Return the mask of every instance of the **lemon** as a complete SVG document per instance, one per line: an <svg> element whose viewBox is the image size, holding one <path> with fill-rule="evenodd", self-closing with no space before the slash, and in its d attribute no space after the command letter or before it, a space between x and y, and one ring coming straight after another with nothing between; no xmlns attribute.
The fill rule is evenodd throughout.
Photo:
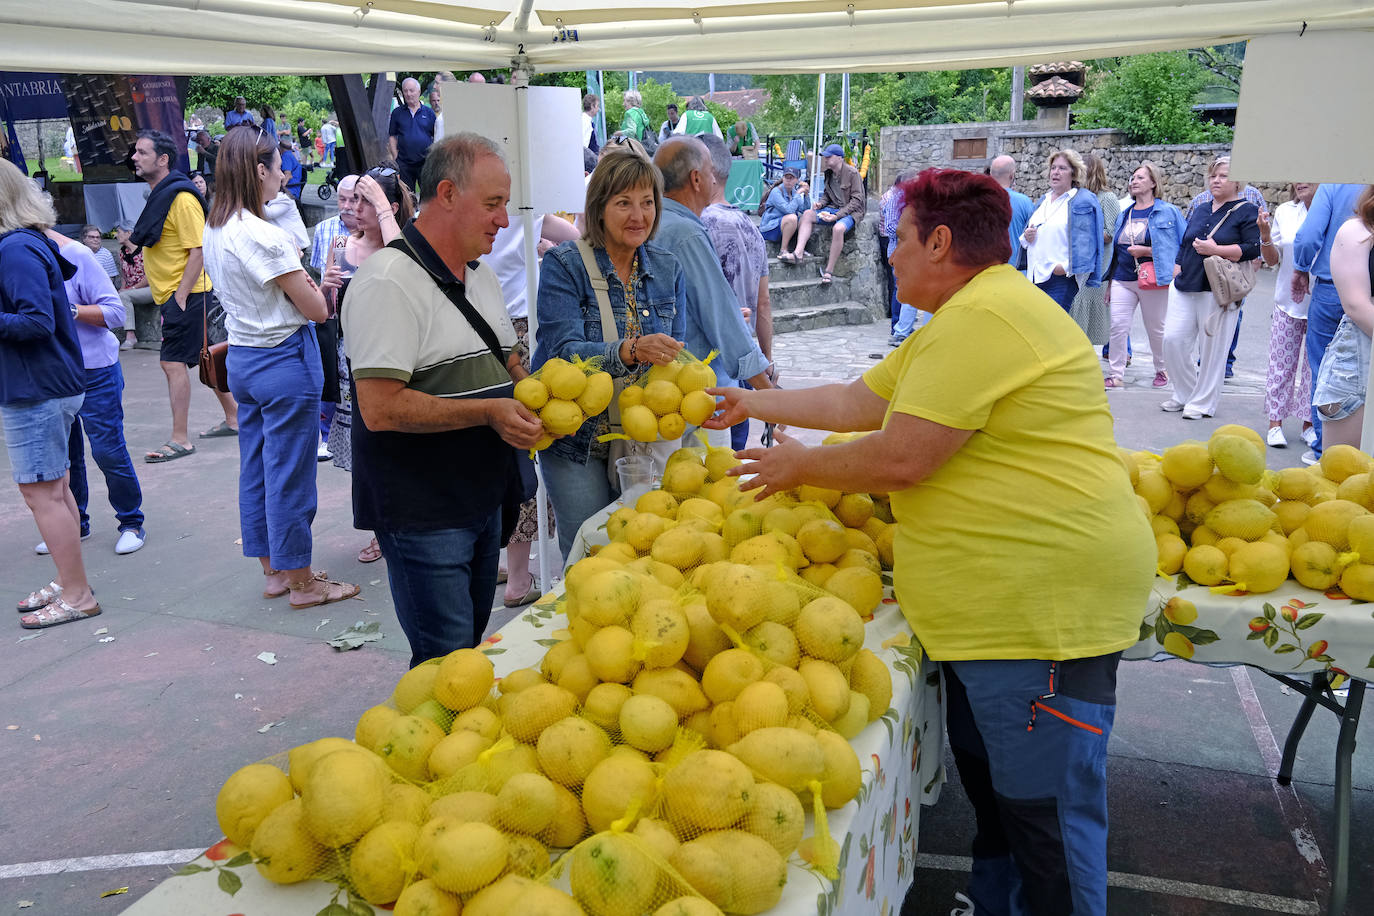
<svg viewBox="0 0 1374 916"><path fill-rule="evenodd" d="M227 779L217 795L215 808L217 821L223 833L230 841L243 848L250 847L254 831L265 817L278 807L292 799L294 794L289 778L279 767L263 764L250 764L238 770Z"/></svg>
<svg viewBox="0 0 1374 916"><path fill-rule="evenodd" d="M1183 569L1190 579L1201 585L1212 586L1219 584L1226 578L1230 559L1223 551L1213 545L1199 544L1188 550L1184 557Z"/></svg>
<svg viewBox="0 0 1374 916"><path fill-rule="evenodd" d="M674 828L663 819L645 817L639 819L632 833L643 840L661 859L668 860L680 845L680 841Z"/></svg>
<svg viewBox="0 0 1374 916"><path fill-rule="evenodd" d="M814 737L820 747L824 762L821 778L822 789L821 794L824 806L831 809L840 808L857 796L862 786L862 773L859 760L851 743L835 732L820 730Z"/></svg>
<svg viewBox="0 0 1374 916"><path fill-rule="evenodd" d="M459 898L441 889L432 881L425 879L409 884L397 899L392 916L458 916L462 908Z"/></svg>
<svg viewBox="0 0 1374 916"><path fill-rule="evenodd" d="M714 656L706 666L701 679L701 689L714 704L734 699L746 685L762 679L764 672L764 667L761 661L751 653L742 649L728 649Z"/></svg>
<svg viewBox="0 0 1374 916"><path fill-rule="evenodd" d="M625 434L635 441L644 442L652 442L657 441L659 434L658 418L649 407L640 404L621 408L621 424ZM627 387L626 391L632 390Z"/></svg>
<svg viewBox="0 0 1374 916"><path fill-rule="evenodd" d="M1310 495L1315 490L1315 482L1311 474L1307 473L1304 468L1286 468L1278 471L1278 481L1275 491L1280 500L1302 501Z"/></svg>
<svg viewBox="0 0 1374 916"><path fill-rule="evenodd" d="M372 756L346 751L338 751L322 757L312 768L301 795L304 827L324 846L339 847L355 841L380 821L387 778Z"/></svg>
<svg viewBox="0 0 1374 916"><path fill-rule="evenodd" d="M1366 503L1369 490L1370 474L1366 472L1351 475L1337 485L1337 498L1352 501L1362 505Z"/></svg>
<svg viewBox="0 0 1374 916"><path fill-rule="evenodd" d="M782 726L786 723L789 713L787 696L778 684L765 680L747 684L734 700L733 713L737 732L742 736L760 728Z"/></svg>
<svg viewBox="0 0 1374 916"><path fill-rule="evenodd" d="M540 418L546 430L553 436L568 436L578 431L585 419L580 407L574 401L555 398L551 398L539 412Z"/></svg>
<svg viewBox="0 0 1374 916"><path fill-rule="evenodd" d="M471 731L457 731L441 739L433 748L428 757L427 766L430 778L436 780L450 776L477 761L479 755L493 743L479 733Z"/></svg>
<svg viewBox="0 0 1374 916"><path fill-rule="evenodd" d="M303 807L301 799L293 799L273 809L257 826L250 849L259 873L276 884L290 884L305 880L322 871L330 854L305 828Z"/></svg>
<svg viewBox="0 0 1374 916"><path fill-rule="evenodd" d="M654 896L658 880L658 868L636 840L620 834L609 834L593 837L570 852L569 879L573 895L581 906L596 916L641 916L648 908Z"/></svg>
<svg viewBox="0 0 1374 916"><path fill-rule="evenodd" d="M1157 550L1157 562L1159 571L1166 575L1174 575L1182 569L1185 556L1188 550L1187 544L1176 534L1161 534L1155 538Z"/></svg>
<svg viewBox="0 0 1374 916"><path fill-rule="evenodd" d="M850 690L847 679L837 666L832 663L817 659L807 658L802 660L798 667L798 672L805 681L812 707L819 716L828 722L832 721L847 712L850 700Z"/></svg>
<svg viewBox="0 0 1374 916"><path fill-rule="evenodd" d="M1158 514L1168 505L1174 494L1173 484L1160 471L1151 469L1141 473L1139 482L1136 488L1136 493L1144 499L1148 505L1150 514Z"/></svg>
<svg viewBox="0 0 1374 916"><path fill-rule="evenodd" d="M1240 547L1231 555L1229 569L1230 578L1247 591L1253 593L1269 592L1279 587L1289 575L1289 557L1283 550L1269 543L1257 542Z"/></svg>
<svg viewBox="0 0 1374 916"><path fill-rule="evenodd" d="M587 379L583 371L565 360L555 357L545 362L539 369L540 378L548 387L553 398L570 401L579 396L586 387Z"/></svg>
<svg viewBox="0 0 1374 916"><path fill-rule="evenodd" d="M373 748L391 723L402 714L397 709L387 705L377 705L366 710L359 719L355 729L354 741L361 747L369 749Z"/></svg>
<svg viewBox="0 0 1374 916"><path fill-rule="evenodd" d="M417 782L425 781L429 777L427 762L430 753L444 736L444 731L431 721L414 715L400 716L388 729L376 749L377 754L398 774L406 779Z"/></svg>
<svg viewBox="0 0 1374 916"><path fill-rule="evenodd" d="M796 793L774 783L762 782L755 785L753 793L753 804L740 822L740 828L765 840L785 858L795 851L801 840L805 829L805 811Z"/></svg>
<svg viewBox="0 0 1374 916"><path fill-rule="evenodd" d="M686 392L682 398L679 411L686 423L693 426L700 426L715 413L717 404L714 397L700 390Z"/></svg>
<svg viewBox="0 0 1374 916"><path fill-rule="evenodd" d="M407 714L422 702L433 696L432 684L438 673L438 660L424 663L410 670L400 678L392 696L392 702L401 713Z"/></svg>
<svg viewBox="0 0 1374 916"><path fill-rule="evenodd" d="M657 490L651 490L641 495L635 505L635 512L656 515L669 520L676 519L678 515L680 504L676 497L667 491L661 489Z"/></svg>
<svg viewBox="0 0 1374 916"><path fill-rule="evenodd" d="M568 659L556 683L560 687L574 695L578 703L584 702L586 696L598 682L598 678L593 671L585 653ZM590 633L579 637L577 630L585 623L580 620L573 624L575 638L581 638L584 643L590 638Z"/></svg>
<svg viewBox="0 0 1374 916"><path fill-rule="evenodd" d="M729 512L722 525L721 534L727 546L731 548L744 541L761 534L764 514L751 506L744 506ZM746 497L752 500L752 496Z"/></svg>
<svg viewBox="0 0 1374 916"><path fill-rule="evenodd" d="M519 834L509 834L507 838L509 845L507 868L507 873L530 878L537 878L549 869L550 859L548 849L538 840L531 836ZM522 910L529 913L533 910Z"/></svg>
<svg viewBox="0 0 1374 916"><path fill-rule="evenodd" d="M845 602L858 612L867 615L882 603L883 595L883 584L880 575L868 566L839 567L835 573L827 578L823 587L828 591Z"/></svg>
<svg viewBox="0 0 1374 916"><path fill-rule="evenodd" d="M536 747L540 769L554 782L567 787L580 787L591 770L611 752L611 742L605 731L592 721L576 716L569 716L551 725L540 734Z"/></svg>
<svg viewBox="0 0 1374 916"><path fill-rule="evenodd" d="M866 696L851 689L850 694L850 701L846 712L829 723L835 732L847 739L851 740L857 737L868 723L869 717L869 702Z"/></svg>
<svg viewBox="0 0 1374 916"><path fill-rule="evenodd" d="M1350 522L1347 531L1347 539L1349 543L1350 550L1358 555L1363 562L1374 562L1374 515L1355 516Z"/></svg>
<svg viewBox="0 0 1374 916"><path fill-rule="evenodd" d="M1308 534L1312 540L1323 541L1330 544L1340 552L1349 549L1349 529L1353 519L1369 514L1363 506L1346 500L1330 499L1313 506L1310 512L1304 520L1302 527Z"/></svg>
<svg viewBox="0 0 1374 916"><path fill-rule="evenodd" d="M691 715L710 706L710 702L696 679L679 666L660 669L646 669L637 676L633 684L633 693L638 694L651 694L664 700L675 709L680 719Z"/></svg>
<svg viewBox="0 0 1374 916"><path fill-rule="evenodd" d="M494 668L489 658L477 649L466 648L453 651L442 659L433 687L435 698L445 706L454 711L463 711L478 705L489 693L494 683Z"/></svg>
<svg viewBox="0 0 1374 916"><path fill-rule="evenodd" d="M793 668L800 662L800 651L797 639L792 629L784 623L766 620L743 634L745 644L760 656L777 665Z"/></svg>
<svg viewBox="0 0 1374 916"><path fill-rule="evenodd" d="M586 819L592 830L599 833L608 829L613 822L623 817L632 804L637 803L637 810L648 813L657 797L657 777L653 766L648 762L626 754L612 754L595 766L582 786L581 803Z"/></svg>
<svg viewBox="0 0 1374 916"><path fill-rule="evenodd" d="M668 747L673 743L679 720L676 710L661 698L646 693L628 698L621 706L618 721L621 738L630 745L645 752L654 753Z"/></svg>
<svg viewBox="0 0 1374 916"><path fill-rule="evenodd" d="M517 905L526 891L537 886L535 882L523 875L508 873L494 883L484 888L472 896L462 907L462 913L468 916L509 916L509 914L526 912ZM458 916L456 909L453 916Z"/></svg>
<svg viewBox="0 0 1374 916"><path fill-rule="evenodd" d="M628 686L621 684L601 684L592 688L583 704L582 715L591 723L603 729L616 729L618 725L620 707L633 693Z"/></svg>
<svg viewBox="0 0 1374 916"><path fill-rule="evenodd" d="M708 523L711 531L718 532L724 521L724 513L720 506L708 499L698 496L690 496L682 501L678 508L677 517L679 521L698 518Z"/></svg>
<svg viewBox="0 0 1374 916"><path fill-rule="evenodd" d="M1208 444L1208 451L1219 472L1233 482L1243 484L1255 484L1259 482L1264 470L1264 451L1240 436L1214 434Z"/></svg>
<svg viewBox="0 0 1374 916"><path fill-rule="evenodd" d="M1298 500L1280 500L1272 508L1285 535L1289 535L1295 530L1302 526L1310 512L1312 507L1306 503Z"/></svg>
<svg viewBox="0 0 1374 916"><path fill-rule="evenodd" d="M729 625L737 632L743 632L767 619L771 600L767 575L754 567L736 564L721 564L707 584L706 591L707 606L713 618L723 626Z"/></svg>
<svg viewBox="0 0 1374 916"><path fill-rule="evenodd" d="M473 892L495 881L506 867L509 851L509 844L504 835L494 827L483 823L456 823L440 821L427 848L421 853L419 860L420 871L433 880L438 887L451 893L464 894Z"/></svg>
<svg viewBox="0 0 1374 916"><path fill-rule="evenodd" d="M508 696L503 721L509 733L519 741L527 743L536 742L543 730L558 721L572 715L577 705L577 697L568 690L553 684L538 684Z"/></svg>
<svg viewBox="0 0 1374 916"><path fill-rule="evenodd" d="M866 521L874 515L875 505L871 496L866 493L850 493L842 496L833 509L836 516L841 523L850 528L861 528Z"/></svg>
<svg viewBox="0 0 1374 916"><path fill-rule="evenodd" d="M1277 516L1263 504L1253 499L1232 499L1220 503L1206 515L1206 526L1222 537L1237 537L1247 540L1258 539L1277 522Z"/></svg>
<svg viewBox="0 0 1374 916"><path fill-rule="evenodd" d="M419 829L415 824L404 822L389 822L379 824L362 837L354 848L349 860L349 877L354 888L369 904L382 905L395 902L414 873L412 856Z"/></svg>
<svg viewBox="0 0 1374 916"><path fill-rule="evenodd" d="M663 796L673 821L692 830L710 830L728 828L746 814L753 803L754 777L745 763L728 753L718 750L698 750L687 755L664 776Z"/></svg>
<svg viewBox="0 0 1374 916"><path fill-rule="evenodd" d="M671 412L662 416L658 421L658 433L661 438L668 441L680 439L684 435L686 428L686 422L681 413ZM705 475L703 472L703 480Z"/></svg>
<svg viewBox="0 0 1374 916"><path fill-rule="evenodd" d="M1338 484L1354 474L1370 471L1370 456L1350 445L1339 444L1330 446L1323 451L1320 461L1321 472L1326 478Z"/></svg>
<svg viewBox="0 0 1374 916"><path fill-rule="evenodd" d="M811 601L802 609L795 626L798 643L802 651L813 658L840 663L850 658L862 648L865 633L863 620L850 604L834 596L824 596ZM839 570L831 577L826 587L831 587L835 580L847 573L867 573L867 570Z"/></svg>
<svg viewBox="0 0 1374 916"><path fill-rule="evenodd" d="M1150 525L1156 537L1166 534L1176 536L1180 535L1179 524L1167 516L1159 515L1150 519Z"/></svg>
<svg viewBox="0 0 1374 916"><path fill-rule="evenodd" d="M728 470L742 463L734 454L731 449L722 447L710 447L705 458L705 465L708 470L709 479L714 482L726 481L730 489L735 489L734 479L727 476Z"/></svg>
<svg viewBox="0 0 1374 916"><path fill-rule="evenodd" d="M1248 427L1237 424L1224 424L1212 432L1212 437L1227 435L1240 437L1254 446L1263 454L1266 447L1265 441L1257 431Z"/></svg>
<svg viewBox="0 0 1374 916"><path fill-rule="evenodd" d="M599 681L606 682L629 683L639 671L641 663L635 656L634 636L627 628L617 625L604 626L589 638L584 650L591 671Z"/></svg>
<svg viewBox="0 0 1374 916"><path fill-rule="evenodd" d="M424 790L406 783L394 783L386 787L383 797L382 821L406 821L420 826L427 818L427 812L431 802L431 796Z"/></svg>
<svg viewBox="0 0 1374 916"><path fill-rule="evenodd" d="M607 409L614 396L614 381L608 373L602 372L597 372L587 377L585 388L574 400L586 416L590 417L599 415Z"/></svg>
<svg viewBox="0 0 1374 916"><path fill-rule="evenodd" d="M677 377L686 364L684 361L675 361L665 365L653 365L645 375L644 379L646 385L658 381L675 382Z"/></svg>
<svg viewBox="0 0 1374 916"><path fill-rule="evenodd" d="M628 407L639 406L643 404L643 399L644 389L636 385L632 385L623 389L618 397L617 402L619 410L623 413Z"/></svg>
<svg viewBox="0 0 1374 916"><path fill-rule="evenodd" d="M644 387L644 406L648 407L658 418L676 412L681 404L683 393L674 382L660 380L648 382Z"/></svg>
<svg viewBox="0 0 1374 916"><path fill-rule="evenodd" d="M484 823L496 826L497 797L491 793L482 791L468 790L443 795L433 801L428 808L426 820L447 819L457 823Z"/></svg>
<svg viewBox="0 0 1374 916"><path fill-rule="evenodd" d="M555 784L555 792L557 807L555 815L549 826L537 837L548 846L562 848L570 848L583 838L587 830L587 823L579 800L572 792L560 785Z"/></svg>
<svg viewBox="0 0 1374 916"><path fill-rule="evenodd" d="M756 775L797 792L806 789L810 781L819 779L824 771L824 756L815 737L790 727L775 727L755 730L730 746L728 752L742 761Z"/></svg>
<svg viewBox="0 0 1374 916"><path fill-rule="evenodd" d="M1365 601L1374 601L1374 565L1363 563L1354 563L1344 569L1340 579L1341 590L1348 596L1353 599Z"/></svg>
<svg viewBox="0 0 1374 916"><path fill-rule="evenodd" d="M690 632L685 614L673 601L658 599L644 603L636 612L631 621L631 632L642 648L644 666L662 668L675 664L682 658L690 639Z"/></svg>
<svg viewBox="0 0 1374 916"><path fill-rule="evenodd" d="M1323 592L1341 582L1343 566L1339 561L1336 549L1327 543L1320 541L1309 541L1293 548L1290 558L1291 574L1302 586Z"/></svg>
<svg viewBox="0 0 1374 916"><path fill-rule="evenodd" d="M1165 449L1160 467L1161 472L1179 490L1191 490L1202 486L1212 474L1213 460L1209 453L1208 446L1196 441L1187 441Z"/></svg>
<svg viewBox="0 0 1374 916"><path fill-rule="evenodd" d="M797 531L796 539L808 559L815 563L831 563L842 556L847 547L843 526L834 521L819 519L806 522Z"/></svg>
<svg viewBox="0 0 1374 916"><path fill-rule="evenodd" d="M893 689L890 669L875 653L867 649L862 649L855 655L853 666L850 670L849 679L851 690L859 692L869 699L868 721L875 721L887 711L891 703Z"/></svg>
<svg viewBox="0 0 1374 916"><path fill-rule="evenodd" d="M689 883L693 890L702 895L710 906L725 908L733 902L733 873L731 865L724 853L701 837L684 843L670 856L669 865Z"/></svg>
<svg viewBox="0 0 1374 916"><path fill-rule="evenodd" d="M548 827L557 812L557 799L553 784L546 776L534 773L518 773L511 776L498 792L495 813L497 825L508 831L530 835L536 835Z"/></svg>
<svg viewBox="0 0 1374 916"><path fill-rule="evenodd" d="M792 567L792 559L785 544L770 532L746 539L735 545L730 552L730 561L738 565L774 567L782 563Z"/></svg>
<svg viewBox="0 0 1374 916"><path fill-rule="evenodd" d="M717 906L704 898L693 896L682 896L674 899L664 904L653 912L653 916L721 916L721 911Z"/></svg>
<svg viewBox="0 0 1374 916"><path fill-rule="evenodd" d="M547 403L550 397L549 388L541 381L533 376L527 376L515 384L513 395L516 400L532 411L538 411Z"/></svg>
<svg viewBox="0 0 1374 916"><path fill-rule="evenodd" d="M843 495L841 491L804 484L798 487L798 499L802 502L818 502L829 508L834 508Z"/></svg>
<svg viewBox="0 0 1374 916"><path fill-rule="evenodd" d="M643 579L633 573L619 568L596 573L584 583L577 597L579 618L597 626L625 623L638 606L643 592ZM632 521L637 522L642 518L656 519L660 522L665 521L658 516L640 515Z"/></svg>
<svg viewBox="0 0 1374 916"><path fill-rule="evenodd" d="M682 366L674 381L679 389L684 393L700 392L709 387L716 387L718 383L716 372L707 364L700 362L690 362Z"/></svg>

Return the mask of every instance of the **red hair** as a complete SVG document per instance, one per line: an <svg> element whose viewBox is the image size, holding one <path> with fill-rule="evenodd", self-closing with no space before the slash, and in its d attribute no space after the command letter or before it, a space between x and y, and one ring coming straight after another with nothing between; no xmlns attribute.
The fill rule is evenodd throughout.
<svg viewBox="0 0 1374 916"><path fill-rule="evenodd" d="M929 168L921 172L913 179L898 185L904 200L904 209L911 209L919 241L924 242L937 226L945 225L952 235L952 260L963 267L976 267L1009 262L1011 254L1009 234L1012 212L1008 193L996 180L989 176L952 169Z"/></svg>

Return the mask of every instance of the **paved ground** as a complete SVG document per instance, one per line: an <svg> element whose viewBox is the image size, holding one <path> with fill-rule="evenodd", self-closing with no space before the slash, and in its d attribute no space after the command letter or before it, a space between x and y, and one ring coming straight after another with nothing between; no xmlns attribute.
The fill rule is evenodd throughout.
<svg viewBox="0 0 1374 916"><path fill-rule="evenodd" d="M105 610L103 616L24 640L17 625L0 645L0 686L9 698L0 722L0 763L8 777L0 787L0 912L81 915L119 912L192 854L218 838L212 804L220 781L239 766L322 735L349 735L360 711L386 697L409 657L392 611L382 563L362 567L354 556L366 539L351 527L348 475L326 463L319 470L320 507L315 526L317 562L334 576L363 584L361 599L303 613L260 598L259 566L239 555L236 507L236 444L203 439L195 456L158 467L138 463L148 517L149 544L131 557L114 556L115 529L98 473L91 483L95 536L85 544L86 563ZM1210 914L1313 913L1325 890L1321 856L1332 854L1328 833L1335 719L1319 714L1300 755L1294 793L1276 790L1264 761L1296 712L1297 699L1259 674L1174 663L1123 666L1118 722L1111 745L1113 914ZM1162 394L1150 389L1146 338L1138 327L1130 388L1110 395L1122 445L1157 448L1228 421L1260 426L1268 310L1255 307L1244 325L1236 374L1215 420L1189 423L1157 410ZM922 813L921 866L908 912L926 916L948 913L963 879L972 819L952 768L940 804ZM887 351L885 326L869 325L784 335L776 343L784 384L800 386L853 377ZM38 536L15 488L0 488L0 593L19 596L51 578L51 563L31 551ZM128 438L136 455L166 440L168 421L164 385L153 351L123 352ZM1356 757L1352 912L1369 912L1374 876L1374 756ZM379 621L386 638L353 652L337 653L323 641L357 620ZM210 394L194 385L192 427L205 430L219 420ZM1318 849L1302 854L1292 837L1304 829L1316 837ZM1274 468L1297 461L1298 449L1269 453ZM102 899L101 893L128 886L128 894ZM257 660L261 652L275 652L275 666ZM0 476L9 468L0 450Z"/></svg>

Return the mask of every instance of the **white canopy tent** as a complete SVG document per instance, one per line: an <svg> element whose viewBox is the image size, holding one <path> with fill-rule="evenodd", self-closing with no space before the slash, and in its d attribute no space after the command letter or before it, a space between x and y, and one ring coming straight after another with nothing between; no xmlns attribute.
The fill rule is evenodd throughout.
<svg viewBox="0 0 1374 916"><path fill-rule="evenodd" d="M1237 178L1374 181L1371 157L1374 122L1367 90L1374 67L1374 4L1371 0L1071 0L772 0L275 0L0 0L0 63L10 70L196 74L336 73L515 66L516 148L512 209L523 219L531 304L534 300L533 174L526 89L531 72L630 69L765 73L910 71L1002 66L1186 48L1270 36L1254 44L1273 73L1260 82L1247 70L1234 163ZM1314 93L1334 116L1315 134L1283 129L1291 113L1310 112ZM1313 149L1324 149L1322 175L1309 175L1304 167ZM1262 145L1267 150L1258 174L1247 174L1245 162ZM1256 130L1244 120L1250 110L1263 111L1268 130ZM1328 79L1329 64L1338 58L1353 75ZM548 584L547 550L541 550L541 579ZM1294 47L1309 64L1295 64Z"/></svg>

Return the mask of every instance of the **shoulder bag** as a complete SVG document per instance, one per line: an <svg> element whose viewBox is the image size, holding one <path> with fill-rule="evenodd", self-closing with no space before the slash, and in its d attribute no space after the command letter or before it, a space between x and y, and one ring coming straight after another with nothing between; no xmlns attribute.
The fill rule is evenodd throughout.
<svg viewBox="0 0 1374 916"><path fill-rule="evenodd" d="M1234 307L1252 291L1255 285L1258 271L1258 259L1238 262L1213 254L1203 259L1204 271L1216 303L1224 311ZM1209 241L1233 211L1246 204L1241 203L1227 212L1206 237Z"/></svg>
<svg viewBox="0 0 1374 916"><path fill-rule="evenodd" d="M616 463L619 458L631 455L650 455L655 463L657 473L663 473L668 457L678 448L679 441L660 441L645 443L623 438L610 440L606 473L611 486L618 491L620 484ZM592 247L584 240L578 239L577 246L599 307L603 342L608 342L607 334L615 335L617 327L609 298L609 286L596 260ZM620 394L629 382L628 376L614 379L614 396L607 410L611 434L623 434L618 405Z"/></svg>
<svg viewBox="0 0 1374 916"><path fill-rule="evenodd" d="M199 380L207 387L225 393L230 393L227 368L227 353L229 346L227 341L210 344L208 337L208 316L210 305L210 296L206 295L203 307L203 339L199 362Z"/></svg>

